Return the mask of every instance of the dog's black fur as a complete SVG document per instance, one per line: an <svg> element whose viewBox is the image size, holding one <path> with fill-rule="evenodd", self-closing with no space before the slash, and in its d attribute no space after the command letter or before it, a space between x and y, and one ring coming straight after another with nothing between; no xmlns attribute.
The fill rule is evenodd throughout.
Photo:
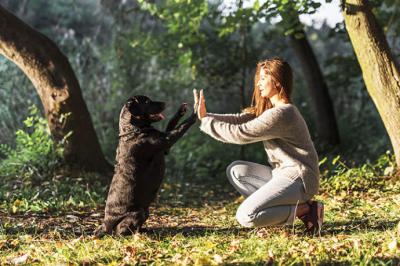
<svg viewBox="0 0 400 266"><path fill-rule="evenodd" d="M195 111L183 122L177 127L178 120L186 113L187 105L183 104L168 124L165 133L151 127L152 123L163 119L161 113L165 108L165 103L153 101L145 96L134 96L128 100L121 110L119 125L120 138L116 156L116 162L114 174L109 191L106 203L104 222L95 232L98 236L106 234L124 235L139 231L149 215L149 206L156 196L164 177L165 167L164 157L170 148L196 121L196 115Z"/></svg>

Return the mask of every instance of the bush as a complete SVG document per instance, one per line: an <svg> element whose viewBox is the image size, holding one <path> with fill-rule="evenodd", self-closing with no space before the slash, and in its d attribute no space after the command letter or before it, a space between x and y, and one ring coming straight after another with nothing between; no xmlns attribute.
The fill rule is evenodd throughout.
<svg viewBox="0 0 400 266"><path fill-rule="evenodd" d="M51 137L47 122L44 118L40 116L38 108L33 105L30 109L29 115L24 121L25 128L19 130L15 133L16 139L14 149L6 144L0 144L0 155L6 158L0 162L0 176L4 179L17 179L25 183L38 182L43 181L46 175L50 174L62 163L62 154L63 152L62 143L56 144Z"/></svg>
<svg viewBox="0 0 400 266"><path fill-rule="evenodd" d="M325 170L321 171L322 176L321 187L323 191L335 192L344 191L350 192L353 191L368 191L372 189L384 189L395 173L396 167L394 155L389 150L386 153L380 156L374 164L368 162L358 167L349 167L346 163L342 161L340 156L336 156L332 161L330 165L324 165L329 160L325 157L319 164L324 166Z"/></svg>
<svg viewBox="0 0 400 266"><path fill-rule="evenodd" d="M15 147L11 147L5 144L1 144L0 149L0 154L6 158L0 162L0 209L8 211L12 213L27 212L41 212L48 211L61 212L73 207L76 208L94 208L99 204L103 202L107 187L100 183L101 178L97 175L93 173L78 173L80 176L73 176L66 167L62 167L63 159L63 141L59 143L55 143L51 137L49 128L47 122L40 114L38 108L32 106L29 111L29 115L24 121L25 128L16 132Z"/></svg>

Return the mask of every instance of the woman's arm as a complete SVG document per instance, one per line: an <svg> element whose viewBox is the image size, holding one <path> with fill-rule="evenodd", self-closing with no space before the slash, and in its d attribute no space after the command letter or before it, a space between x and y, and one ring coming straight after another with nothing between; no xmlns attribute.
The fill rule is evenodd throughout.
<svg viewBox="0 0 400 266"><path fill-rule="evenodd" d="M258 117L251 120L245 123L239 124L233 124L217 120L218 119L208 116L206 116L201 119L200 129L207 134L216 139L225 143L240 144L247 144L270 139L283 137L290 130L288 121L290 121L290 117L289 108L283 109L274 108L266 111Z"/></svg>
<svg viewBox="0 0 400 266"><path fill-rule="evenodd" d="M212 117L220 121L233 124L240 124L245 123L255 118L255 115L248 113L228 114L222 114L208 113L207 112L206 117Z"/></svg>
<svg viewBox="0 0 400 266"><path fill-rule="evenodd" d="M203 90L200 91L200 97L198 97L196 89L194 90L195 106L198 105L198 116L201 121L200 129L212 137L222 142L236 144L246 144L281 137L285 136L290 128L290 120L292 115L294 114L288 110L294 110L291 108L277 108L269 109L259 116L246 122L238 124L220 121L216 118L207 115Z"/></svg>
<svg viewBox="0 0 400 266"><path fill-rule="evenodd" d="M204 95L203 90L200 90L200 98L199 96L196 89L193 90L195 106L194 108L198 111L197 112L199 119L201 119L206 116L212 117L215 118L220 121L228 123L237 124L241 124L249 121L250 120L255 118L255 115L249 113L229 114L225 114L207 113L206 108Z"/></svg>

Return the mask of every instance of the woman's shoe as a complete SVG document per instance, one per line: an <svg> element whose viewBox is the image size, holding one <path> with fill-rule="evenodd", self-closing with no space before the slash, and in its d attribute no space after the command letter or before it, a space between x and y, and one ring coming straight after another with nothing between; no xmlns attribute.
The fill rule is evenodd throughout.
<svg viewBox="0 0 400 266"><path fill-rule="evenodd" d="M306 227L306 233L311 235L315 235L317 232L320 237L321 235L321 231L324 218L324 205L322 202L314 201L308 201L307 204L308 204L310 208L310 212L307 214L299 218L302 220Z"/></svg>

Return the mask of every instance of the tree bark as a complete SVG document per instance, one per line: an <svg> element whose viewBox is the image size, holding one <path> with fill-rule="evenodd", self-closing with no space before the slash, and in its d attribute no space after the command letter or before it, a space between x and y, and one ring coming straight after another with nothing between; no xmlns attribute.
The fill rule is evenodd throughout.
<svg viewBox="0 0 400 266"><path fill-rule="evenodd" d="M291 22L291 26L295 29L289 36L289 42L294 52L300 63L307 85L316 116L316 121L318 136L318 141L322 148L323 149L330 146L335 146L340 144L340 137L333 106L328 90L328 88L317 60L301 23L296 12L292 12L287 20Z"/></svg>
<svg viewBox="0 0 400 266"><path fill-rule="evenodd" d="M382 119L392 144L398 167L400 166L400 80L399 66L395 60L391 52L385 36L376 19L367 0L346 0L343 12L346 28L348 33L362 71L364 81L368 91Z"/></svg>
<svg viewBox="0 0 400 266"><path fill-rule="evenodd" d="M87 108L82 96L80 86L68 60L58 48L55 43L44 35L27 25L0 5L0 53L13 62L24 72L34 85L41 99L52 136L56 142L64 141L64 157L67 164L74 167L78 167L88 171L107 172L112 169L103 154Z"/></svg>
<svg viewBox="0 0 400 266"><path fill-rule="evenodd" d="M328 88L325 81L315 55L303 29L301 34L289 36L291 46L300 62L309 90L316 115L317 130L321 144L333 145L334 146L340 144L340 138L332 101L328 92Z"/></svg>

